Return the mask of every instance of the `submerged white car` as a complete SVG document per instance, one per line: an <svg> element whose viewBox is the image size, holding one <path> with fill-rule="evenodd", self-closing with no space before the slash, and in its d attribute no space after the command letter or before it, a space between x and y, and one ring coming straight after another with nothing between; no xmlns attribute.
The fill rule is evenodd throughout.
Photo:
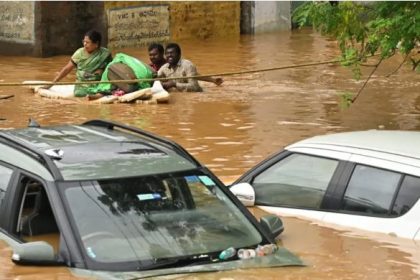
<svg viewBox="0 0 420 280"><path fill-rule="evenodd" d="M303 140L288 146L282 151L272 156L259 164L233 183L230 189L246 206L258 205L265 211L279 215L299 216L335 224L394 235L405 238L420 240L420 132L408 131L395 131L370 130L366 131L349 132L318 136Z"/></svg>

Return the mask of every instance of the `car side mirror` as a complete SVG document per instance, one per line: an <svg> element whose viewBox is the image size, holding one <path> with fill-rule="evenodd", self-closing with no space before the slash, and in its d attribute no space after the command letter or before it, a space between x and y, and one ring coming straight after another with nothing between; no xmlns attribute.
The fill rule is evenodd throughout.
<svg viewBox="0 0 420 280"><path fill-rule="evenodd" d="M280 235L284 230L284 226L283 223L279 217L275 215L268 215L261 217L260 222L261 227L263 228L265 232L271 236L274 239Z"/></svg>
<svg viewBox="0 0 420 280"><path fill-rule="evenodd" d="M230 187L230 191L246 206L254 206L255 202L255 192L253 187L248 183L240 183L234 185Z"/></svg>
<svg viewBox="0 0 420 280"><path fill-rule="evenodd" d="M59 264L55 256L53 247L45 241L37 241L35 242L31 242L20 244L13 246L14 250L13 249L12 261L17 264L42 265L48 265Z"/></svg>

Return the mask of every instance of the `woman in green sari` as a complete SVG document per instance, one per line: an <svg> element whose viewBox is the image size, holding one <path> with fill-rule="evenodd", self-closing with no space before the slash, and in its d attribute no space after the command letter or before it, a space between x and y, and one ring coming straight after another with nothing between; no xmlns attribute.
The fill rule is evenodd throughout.
<svg viewBox="0 0 420 280"><path fill-rule="evenodd" d="M76 67L76 73L77 81L100 81L103 72L109 62L112 61L112 56L110 51L106 48L100 46L101 40L101 34L98 32L93 30L86 33L83 40L83 47L78 49L72 56L70 60L62 69L52 82L54 83L59 81L70 73ZM74 91L74 95L77 97L84 97L84 96L96 94L97 88L97 84L76 84Z"/></svg>

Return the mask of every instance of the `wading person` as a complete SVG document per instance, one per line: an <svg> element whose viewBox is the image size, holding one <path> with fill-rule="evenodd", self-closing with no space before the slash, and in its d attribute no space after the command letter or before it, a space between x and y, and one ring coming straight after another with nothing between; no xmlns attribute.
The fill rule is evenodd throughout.
<svg viewBox="0 0 420 280"><path fill-rule="evenodd" d="M187 77L184 79L178 79L174 80L162 81L163 87L167 90L171 90L175 89L179 91L199 92L203 91L198 83L197 79L204 81L215 83L217 86L223 83L223 78L204 77L206 78L188 78L190 77L199 75L195 66L191 61L181 58L181 49L179 45L175 43L171 43L166 46L165 50L165 54L167 63L162 66L159 70L157 76L159 78L176 78Z"/></svg>
<svg viewBox="0 0 420 280"><path fill-rule="evenodd" d="M160 68L166 63L166 59L164 57L164 48L161 44L157 43L153 43L149 45L148 50L149 57L150 61L149 66L157 73Z"/></svg>
<svg viewBox="0 0 420 280"><path fill-rule="evenodd" d="M84 47L78 49L72 56L70 60L60 71L53 81L53 83L57 82L68 75L76 67L76 78L78 82L89 81L100 81L103 72L107 65L112 59L111 53L107 48L101 47L101 35L98 31L91 30L86 33L82 42ZM96 84L76 84L74 90L74 95L77 97L82 97L96 94Z"/></svg>

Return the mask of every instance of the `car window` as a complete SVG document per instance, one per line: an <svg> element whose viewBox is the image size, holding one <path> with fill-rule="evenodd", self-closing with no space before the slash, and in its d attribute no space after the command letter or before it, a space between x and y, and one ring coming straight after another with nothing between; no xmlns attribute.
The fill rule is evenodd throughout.
<svg viewBox="0 0 420 280"><path fill-rule="evenodd" d="M388 214L391 204L399 183L402 174L398 173L376 168L362 165L356 165L345 192L341 208L343 210L352 211L369 214L376 214L383 215Z"/></svg>
<svg viewBox="0 0 420 280"><path fill-rule="evenodd" d="M338 165L338 161L331 159L301 154L292 154L273 165L257 176L252 183L254 187L256 195L256 204L261 204L275 206L287 206L319 209L326 190L335 171Z"/></svg>
<svg viewBox="0 0 420 280"><path fill-rule="evenodd" d="M8 186L13 172L13 170L11 169L0 165L0 209L1 209Z"/></svg>
<svg viewBox="0 0 420 280"><path fill-rule="evenodd" d="M21 182L24 188L24 192L20 204L19 210L16 214L17 218L17 223L15 233L18 237L27 242L38 241L44 241L50 244L54 248L55 252L58 252L59 242L59 230L48 198L44 186L39 181L29 178L23 178Z"/></svg>
<svg viewBox="0 0 420 280"><path fill-rule="evenodd" d="M412 176L406 175L401 186L394 204L391 214L393 216L399 216L404 214L410 210L413 205L417 202L420 197L420 178Z"/></svg>

